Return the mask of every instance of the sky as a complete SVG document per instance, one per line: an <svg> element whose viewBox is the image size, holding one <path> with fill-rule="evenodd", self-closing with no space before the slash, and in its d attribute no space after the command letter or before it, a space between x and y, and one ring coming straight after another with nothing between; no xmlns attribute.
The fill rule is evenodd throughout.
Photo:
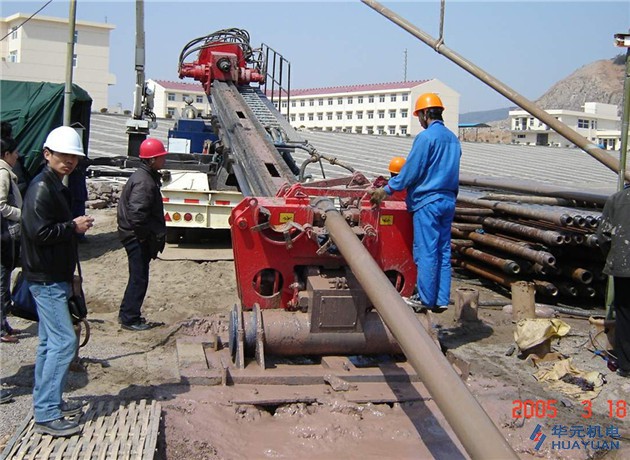
<svg viewBox="0 0 630 460"><path fill-rule="evenodd" d="M335 1L223 2L206 0L188 1L145 0L146 62L146 78L178 81L177 62L182 49L189 41L221 29L235 27L248 30L254 47L264 43L273 48L291 62L291 88L316 88L345 85L404 81L406 49L406 80L438 79L460 93L460 113L510 107L514 104L445 57L360 1ZM581 67L600 59L611 59L627 49L614 47L614 34L630 32L630 1L485 1L445 0L443 33L444 43L451 50L530 100L538 99L556 82L565 78ZM113 0L107 1L77 0L77 20L106 22L115 26L110 37L110 72L116 75L116 84L109 89L109 105L132 109L134 84L135 2L131 0ZM441 4L439 0L380 2L434 39L439 36ZM1 0L0 15L5 17L18 12L32 14L49 1L21 1ZM54 0L38 14L68 18L69 2Z"/></svg>

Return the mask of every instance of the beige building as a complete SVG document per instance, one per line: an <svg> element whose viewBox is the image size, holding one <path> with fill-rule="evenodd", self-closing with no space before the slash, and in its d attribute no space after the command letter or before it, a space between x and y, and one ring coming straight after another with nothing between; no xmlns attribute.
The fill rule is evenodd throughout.
<svg viewBox="0 0 630 460"><path fill-rule="evenodd" d="M584 112L560 109L545 110L545 111L595 144L599 145L608 150L620 150L621 138L620 121L617 105L592 102L586 102L584 106ZM509 114L512 137L512 143L517 144L565 147L574 147L572 143L524 110L512 110Z"/></svg>
<svg viewBox="0 0 630 460"><path fill-rule="evenodd" d="M42 16L36 16L28 20L30 15L18 13L5 18L0 18L0 36L8 35L0 44L1 67L0 79L16 81L44 81L54 83L64 83L66 78L66 59L69 30L68 19ZM109 72L110 32L116 27L110 24L82 21L76 21L75 42L73 61L73 82L89 93L93 100L92 110L96 111L108 107L108 86L116 83L115 75Z"/></svg>
<svg viewBox="0 0 630 460"><path fill-rule="evenodd" d="M290 123L293 127L308 130L331 131L365 134L392 135L414 135L422 130L417 118L413 116L415 102L420 93L433 92L439 95L445 107L443 115L446 126L454 133L458 133L459 107L459 94L437 79L430 80L358 85L323 88L291 90L291 99L289 103L282 101L280 109L284 114L288 110Z"/></svg>
<svg viewBox="0 0 630 460"><path fill-rule="evenodd" d="M188 105L186 101L191 101L191 105L203 116L210 115L210 105L207 97L200 83L190 83L162 80L156 80L150 79L146 81L148 86L154 93L154 106L153 111L158 118L165 118L167 117L177 119L183 116L182 110Z"/></svg>

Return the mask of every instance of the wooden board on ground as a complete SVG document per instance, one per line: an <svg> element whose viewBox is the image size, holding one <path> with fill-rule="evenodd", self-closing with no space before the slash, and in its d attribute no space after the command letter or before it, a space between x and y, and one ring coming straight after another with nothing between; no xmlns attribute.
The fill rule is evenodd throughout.
<svg viewBox="0 0 630 460"><path fill-rule="evenodd" d="M209 243L196 244L182 243L177 244L166 244L164 251L158 257L163 260L183 260L206 261L210 261L233 260L233 252L231 247L224 244L216 245Z"/></svg>
<svg viewBox="0 0 630 460"><path fill-rule="evenodd" d="M161 406L159 402L143 400L128 402L98 400L92 402L84 408L84 412L74 418L83 426L82 433L69 437L56 438L35 433L32 411L17 430L0 456L1 460L9 459L14 460L32 459L45 460L51 459L62 460L77 460L131 458L139 460L149 460L154 458L161 415Z"/></svg>

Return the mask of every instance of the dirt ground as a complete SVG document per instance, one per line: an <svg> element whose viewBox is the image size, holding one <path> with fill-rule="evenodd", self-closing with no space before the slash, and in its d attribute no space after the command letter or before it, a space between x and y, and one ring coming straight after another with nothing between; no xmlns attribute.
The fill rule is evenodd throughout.
<svg viewBox="0 0 630 460"><path fill-rule="evenodd" d="M151 281L142 313L151 321L164 322L163 326L144 332L123 331L116 322L117 311L127 280L127 259L115 232L115 209L91 210L96 225L80 249L92 334L89 344L79 352L84 370L70 373L68 398L89 401L105 398L126 401L145 398L161 401L163 414L156 458L169 460L294 458L307 459L353 458L410 459L438 458L447 459L470 458L422 384L364 384L345 392L336 392L327 385L279 387L273 391L295 396L293 404L244 404L270 390L259 385L227 386L196 386L180 380L176 349L177 339L201 337L211 332L224 332L229 312L238 300L232 261L202 262L183 260L158 260L151 263ZM514 342L512 316L496 308L480 308L480 324L455 324L452 310L429 318L444 347L470 364L470 375L464 382L521 458L614 459L630 458L628 416L624 409L630 390L630 382L607 370L605 361L589 352L589 326L585 319L560 317L572 327L568 335L553 342L553 349L571 358L578 370L600 372L606 382L592 402L593 416L584 418L583 394L571 396L533 378L536 368L528 361L509 351ZM18 345L2 344L2 382L16 393L16 403L0 406L0 443L5 444L30 407L37 330L34 324L12 318L12 325L25 330ZM547 402L554 399L558 415L553 419L548 411L526 418L514 417L514 408L524 400ZM457 275L452 289L465 286L480 290L480 300L499 299L500 295L477 281ZM591 433L595 428L619 430L618 445L604 444L604 438L584 435L578 427ZM417 394L405 402L366 402L377 392ZM547 439L537 450L537 440L529 439L539 423ZM552 434L562 426L572 434L561 438ZM562 446L551 442L571 442Z"/></svg>

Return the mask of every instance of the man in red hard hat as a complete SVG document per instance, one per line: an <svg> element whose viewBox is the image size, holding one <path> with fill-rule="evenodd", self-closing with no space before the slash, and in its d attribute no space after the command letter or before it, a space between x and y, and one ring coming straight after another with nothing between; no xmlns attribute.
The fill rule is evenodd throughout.
<svg viewBox="0 0 630 460"><path fill-rule="evenodd" d="M388 196L398 191L407 190L406 202L408 211L412 213L414 233L413 252L415 262L418 268L417 287L417 297L410 302L414 309L427 309L437 312L445 311L449 304L451 280L450 247L450 235L458 190L461 147L458 137L444 126L442 114L444 107L438 95L434 93L425 93L418 97L413 114L418 117L420 124L424 129L414 140L412 148L399 174L389 180L388 184L371 192L371 201L377 205Z"/></svg>
<svg viewBox="0 0 630 460"><path fill-rule="evenodd" d="M117 215L119 237L127 253L129 268L129 279L119 311L119 321L123 329L134 331L143 331L154 327L157 323L149 323L141 316L141 309L149 282L149 263L164 249L166 229L162 199L160 191L161 181L159 170L164 166L167 152L162 142L154 138L148 138L142 142L139 152L140 165L130 177L124 187L118 204Z"/></svg>

